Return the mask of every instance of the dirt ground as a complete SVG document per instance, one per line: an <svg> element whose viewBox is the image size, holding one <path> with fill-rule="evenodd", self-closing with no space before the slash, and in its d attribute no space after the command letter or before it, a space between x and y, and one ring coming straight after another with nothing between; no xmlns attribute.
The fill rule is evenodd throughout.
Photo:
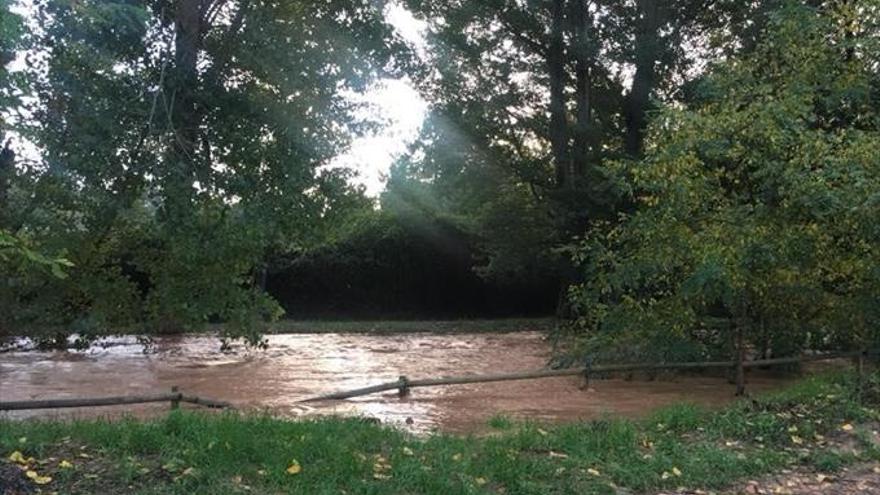
<svg viewBox="0 0 880 495"><path fill-rule="evenodd" d="M790 495L845 495L880 494L880 463L869 463L851 466L833 474L826 474L804 469L783 470L779 473L744 482L731 489L715 492L704 490L682 490L662 492L658 495L765 495L773 494Z"/></svg>

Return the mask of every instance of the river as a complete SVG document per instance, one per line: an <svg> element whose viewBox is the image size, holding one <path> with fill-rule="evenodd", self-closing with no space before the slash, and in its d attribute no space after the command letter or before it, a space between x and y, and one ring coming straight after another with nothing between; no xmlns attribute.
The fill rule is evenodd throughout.
<svg viewBox="0 0 880 495"><path fill-rule="evenodd" d="M594 379L589 390L581 390L579 377L564 377L412 389L410 396L400 399L394 391L341 401L303 404L298 401L319 394L396 380L400 375L417 378L530 370L545 367L551 348L538 331L497 334L412 334L386 335L345 334L299 334L269 335L267 350L220 353L217 339L203 336L158 337L153 350L147 354L134 339L118 339L105 348L96 347L86 351L43 352L19 351L0 354L0 397L4 400L87 397L168 392L173 384L188 394L228 401L245 410L266 410L277 416L296 417L326 414L365 415L418 432L438 430L460 433L484 431L487 419L499 413L513 418L551 422L616 416L640 417L661 406L683 401L715 407L733 400L734 387L721 378L688 376L654 380ZM128 411L144 417L164 411L168 404L5 413L6 417L54 416L69 417L115 416ZM753 374L748 383L750 393L782 387L788 380Z"/></svg>

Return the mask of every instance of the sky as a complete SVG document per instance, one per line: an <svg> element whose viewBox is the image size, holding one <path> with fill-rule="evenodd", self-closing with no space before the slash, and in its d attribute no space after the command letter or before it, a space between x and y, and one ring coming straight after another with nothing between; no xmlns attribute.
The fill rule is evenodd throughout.
<svg viewBox="0 0 880 495"><path fill-rule="evenodd" d="M331 167L349 167L357 172L356 182L364 185L369 196L377 196L384 188L388 170L396 158L406 151L407 147L416 139L427 110L427 103L406 79L385 79L377 83L372 90L356 98L358 101L369 104L373 113L386 119L389 124L377 132L355 139L348 150L333 160ZM385 14L388 21L402 38L412 45L418 53L424 53L426 24L413 17L411 13L394 2L386 8Z"/></svg>

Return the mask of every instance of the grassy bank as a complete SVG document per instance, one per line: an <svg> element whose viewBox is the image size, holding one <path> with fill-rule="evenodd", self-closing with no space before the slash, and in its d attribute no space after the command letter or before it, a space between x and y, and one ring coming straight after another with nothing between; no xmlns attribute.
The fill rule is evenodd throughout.
<svg viewBox="0 0 880 495"><path fill-rule="evenodd" d="M218 415L178 412L156 421L80 422L0 421L0 450L5 458L12 455L37 475L52 478L39 488L46 492L159 494L275 493L442 494L493 493L519 494L614 493L621 487L635 493L682 486L711 489L793 465L806 465L827 474L857 460L880 460L871 429L879 418L877 407L879 377L875 373L861 398L856 394L852 375L837 374L810 379L782 393L742 401L723 410L711 412L684 405L658 411L649 419L636 422L615 419L553 426L515 423L499 416L490 421L494 434L476 439L443 435L419 438L366 421L333 419L293 422L258 416ZM9 473L13 462L6 460L3 471ZM36 488L33 479L22 478Z"/></svg>
<svg viewBox="0 0 880 495"><path fill-rule="evenodd" d="M498 333L522 331L549 331L554 329L557 323L556 318L503 318L497 319L421 320L283 320L273 323L269 329L270 333L360 333L383 334L408 333Z"/></svg>

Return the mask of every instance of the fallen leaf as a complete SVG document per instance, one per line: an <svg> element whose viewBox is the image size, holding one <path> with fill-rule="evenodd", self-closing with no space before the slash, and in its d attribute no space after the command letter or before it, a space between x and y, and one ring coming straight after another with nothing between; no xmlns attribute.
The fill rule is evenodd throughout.
<svg viewBox="0 0 880 495"><path fill-rule="evenodd" d="M661 474L661 479L664 480L665 480L671 477L670 473L665 471Z"/></svg>
<svg viewBox="0 0 880 495"><path fill-rule="evenodd" d="M48 476L40 476L37 472L32 470L26 471L26 476L34 482L35 484L42 485L46 484L52 481L52 478Z"/></svg>
<svg viewBox="0 0 880 495"><path fill-rule="evenodd" d="M793 433L797 432L798 430L797 426L792 426L788 428L788 432Z"/></svg>
<svg viewBox="0 0 880 495"><path fill-rule="evenodd" d="M70 462L66 460L62 460L59 464L60 469L61 468L68 469L73 467L73 464Z"/></svg>
<svg viewBox="0 0 880 495"><path fill-rule="evenodd" d="M488 481L484 478L482 477L478 477L474 480L477 485L481 486L486 484L487 482Z"/></svg>
<svg viewBox="0 0 880 495"><path fill-rule="evenodd" d="M540 435L545 436L549 435L548 434L548 432L540 428L538 428L537 431Z"/></svg>
<svg viewBox="0 0 880 495"><path fill-rule="evenodd" d="M20 437L18 440L19 443L23 444L27 442L27 437Z"/></svg>
<svg viewBox="0 0 880 495"><path fill-rule="evenodd" d="M825 475L820 473L821 474L817 474L816 477L817 482L821 483L827 480L828 478L829 477Z"/></svg>
<svg viewBox="0 0 880 495"><path fill-rule="evenodd" d="M596 477L601 476L601 474L599 470L593 468L589 468L585 471L589 474Z"/></svg>
<svg viewBox="0 0 880 495"><path fill-rule="evenodd" d="M302 471L302 467L296 459L292 460L286 471L287 474L294 475L298 474Z"/></svg>
<svg viewBox="0 0 880 495"><path fill-rule="evenodd" d="M563 453L556 452L551 450L548 455L552 458L566 458L570 457L567 454Z"/></svg>
<svg viewBox="0 0 880 495"><path fill-rule="evenodd" d="M20 464L28 464L28 459L26 459L20 451L13 451L7 458L12 462Z"/></svg>
<svg viewBox="0 0 880 495"><path fill-rule="evenodd" d="M185 469L185 470L181 472L181 476L188 476L193 474L195 470L194 469L193 467L189 467Z"/></svg>
<svg viewBox="0 0 880 495"><path fill-rule="evenodd" d="M850 424L849 423L842 425L841 428L844 431L851 431L853 430L853 426Z"/></svg>
<svg viewBox="0 0 880 495"><path fill-rule="evenodd" d="M452 456L452 460L457 462L462 460L462 455L461 453L457 453Z"/></svg>
<svg viewBox="0 0 880 495"><path fill-rule="evenodd" d="M682 472L676 467L673 467L672 469L672 473L677 477L678 477L682 476Z"/></svg>
<svg viewBox="0 0 880 495"><path fill-rule="evenodd" d="M795 435L792 435L791 437L791 441L795 444L799 445L803 443L803 439Z"/></svg>
<svg viewBox="0 0 880 495"><path fill-rule="evenodd" d="M232 478L232 482L235 484L241 484L243 479L241 475L237 475L233 477Z"/></svg>
<svg viewBox="0 0 880 495"><path fill-rule="evenodd" d="M413 456L414 454L412 450L408 447L404 446L402 449L403 454L407 456Z"/></svg>

